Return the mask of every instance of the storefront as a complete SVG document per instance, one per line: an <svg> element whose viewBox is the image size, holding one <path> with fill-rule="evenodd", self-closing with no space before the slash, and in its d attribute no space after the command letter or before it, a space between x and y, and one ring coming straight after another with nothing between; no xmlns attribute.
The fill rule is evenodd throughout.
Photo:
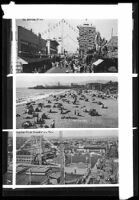
<svg viewBox="0 0 139 200"><path fill-rule="evenodd" d="M23 73L44 73L53 66L52 65L52 64L50 59L48 58L24 58L27 60L27 64L23 64Z"/></svg>

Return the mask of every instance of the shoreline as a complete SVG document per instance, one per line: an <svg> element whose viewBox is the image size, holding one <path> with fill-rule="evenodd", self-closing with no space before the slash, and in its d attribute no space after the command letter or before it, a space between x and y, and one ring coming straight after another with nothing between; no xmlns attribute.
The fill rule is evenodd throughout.
<svg viewBox="0 0 139 200"><path fill-rule="evenodd" d="M33 101L37 101L42 99L47 98L52 95L57 95L62 94L69 91L71 89L67 89L62 91L56 92L52 92L48 94L44 94L36 96L37 97L31 97L33 98L29 97L28 100L23 101L21 102L17 102L19 100L16 100L16 105L16 106L21 105L28 103L31 103Z"/></svg>

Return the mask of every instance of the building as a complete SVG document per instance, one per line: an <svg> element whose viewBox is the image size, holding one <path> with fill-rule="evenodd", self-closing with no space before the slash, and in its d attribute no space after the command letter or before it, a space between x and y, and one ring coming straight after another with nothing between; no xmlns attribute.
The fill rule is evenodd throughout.
<svg viewBox="0 0 139 200"><path fill-rule="evenodd" d="M91 26L88 24L84 24L83 26L79 26L77 27L79 30L79 35L78 39L79 45L79 53L81 56L85 54L90 50L91 50L95 48L96 34L96 29L95 27L91 25Z"/></svg>
<svg viewBox="0 0 139 200"><path fill-rule="evenodd" d="M18 155L17 153L16 158L16 162L19 163L26 163L31 164L33 160L33 155Z"/></svg>
<svg viewBox="0 0 139 200"><path fill-rule="evenodd" d="M117 51L118 49L118 36L112 36L110 40L109 40L107 44L108 50L113 51Z"/></svg>
<svg viewBox="0 0 139 200"><path fill-rule="evenodd" d="M46 40L45 40L41 38L41 34L37 35L34 33L33 33L32 29L30 30L28 30L20 26L18 26L18 55L24 57L39 57L40 55L45 56L47 52L46 44Z"/></svg>
<svg viewBox="0 0 139 200"><path fill-rule="evenodd" d="M29 166L27 167L20 165L21 166L17 166L16 171L16 184L19 185L35 185L48 184L48 174L50 170L51 172L51 170L49 167L45 166L40 166L38 165L30 167Z"/></svg>
<svg viewBox="0 0 139 200"><path fill-rule="evenodd" d="M97 90L101 91L102 87L102 84L101 83L97 83L93 82L95 83L87 83L86 86L89 90Z"/></svg>
<svg viewBox="0 0 139 200"><path fill-rule="evenodd" d="M117 67L118 63L117 65L118 59L118 36L112 36L110 40L108 41L107 46L108 51L107 56L109 58L113 59L114 62L115 60L115 64Z"/></svg>
<svg viewBox="0 0 139 200"><path fill-rule="evenodd" d="M107 150L106 146L100 146L96 145L90 146L88 145L83 148L88 152L95 152L101 154L105 154L105 153Z"/></svg>
<svg viewBox="0 0 139 200"><path fill-rule="evenodd" d="M59 43L55 40L50 40L52 39L48 40L47 41L47 54L52 55L54 55L58 54L58 49Z"/></svg>
<svg viewBox="0 0 139 200"><path fill-rule="evenodd" d="M88 163L78 162L80 163L70 163L69 165L65 166L65 173L70 174L84 175L88 173L89 168L92 166Z"/></svg>
<svg viewBox="0 0 139 200"><path fill-rule="evenodd" d="M60 182L61 176L61 172L54 172L50 174L49 179L50 183L54 185L57 184L61 183Z"/></svg>
<svg viewBox="0 0 139 200"><path fill-rule="evenodd" d="M16 174L23 174L21 173L26 172L26 170L30 167L19 165L16 167Z"/></svg>
<svg viewBox="0 0 139 200"><path fill-rule="evenodd" d="M45 176L48 172L49 170L50 172L51 168L44 165L45 166L40 165L42 166L38 165L36 165L36 166L35 168L34 166L30 168L26 171L26 175L27 174L31 175L29 174L34 175L44 175Z"/></svg>
<svg viewBox="0 0 139 200"><path fill-rule="evenodd" d="M19 26L18 25L17 32L17 53L18 51L17 60L16 70L18 73L23 72L27 73L34 72L44 72L51 68L53 66L52 65L49 58L48 59L48 55L54 55L58 53L57 45L58 47L59 43L55 40L44 40L41 36L41 34L36 35L32 30L27 30L26 28Z"/></svg>

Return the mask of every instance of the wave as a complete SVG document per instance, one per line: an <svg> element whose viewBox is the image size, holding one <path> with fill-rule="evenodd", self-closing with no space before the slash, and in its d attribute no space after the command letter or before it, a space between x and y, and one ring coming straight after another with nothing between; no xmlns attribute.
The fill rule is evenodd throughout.
<svg viewBox="0 0 139 200"><path fill-rule="evenodd" d="M32 96L28 97L17 98L16 103L16 105L20 105L28 103L34 101L41 99L47 98L52 95L57 95L62 94L68 91L69 90L64 90L62 91L53 91L48 94L42 94L42 93L36 96Z"/></svg>

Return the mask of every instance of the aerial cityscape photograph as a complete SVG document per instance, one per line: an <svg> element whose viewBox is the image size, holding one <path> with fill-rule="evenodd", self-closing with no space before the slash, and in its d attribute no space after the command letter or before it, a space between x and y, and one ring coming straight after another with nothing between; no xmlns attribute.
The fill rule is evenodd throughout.
<svg viewBox="0 0 139 200"><path fill-rule="evenodd" d="M119 176L118 147L118 130L83 130L79 131L71 130L58 131L54 130L55 131L31 132L17 132L16 139L16 185L58 185L75 184L73 185L82 184L119 184Z"/></svg>
<svg viewBox="0 0 139 200"><path fill-rule="evenodd" d="M8 155L4 155L3 160L4 158L3 163L7 162L6 163L6 167L4 164L5 167L3 169L3 174L2 172L3 176L2 178L3 180L3 185L12 185L13 181L12 182L13 172L13 133L11 132L7 132L9 133L3 133L4 135L2 136L7 138L6 154ZM4 149L3 150L5 153Z"/></svg>
<svg viewBox="0 0 139 200"><path fill-rule="evenodd" d="M118 128L118 82L117 77L113 77L109 76L108 77L76 76L54 76L50 77L40 76L30 76L24 77L16 77L16 129L25 129L48 128Z"/></svg>
<svg viewBox="0 0 139 200"><path fill-rule="evenodd" d="M16 19L16 29L17 35L16 39L17 53L16 72L19 73L118 73L118 39L117 20L115 19L104 20L90 19L77 20L61 19Z"/></svg>

